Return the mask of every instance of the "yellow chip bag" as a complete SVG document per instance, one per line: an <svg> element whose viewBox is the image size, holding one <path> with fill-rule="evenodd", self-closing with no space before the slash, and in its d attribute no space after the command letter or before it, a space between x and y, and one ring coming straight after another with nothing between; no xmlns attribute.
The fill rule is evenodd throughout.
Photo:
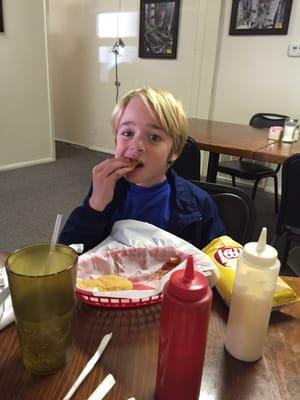
<svg viewBox="0 0 300 400"><path fill-rule="evenodd" d="M216 285L217 290L227 305L230 304L233 288L236 267L239 255L242 251L242 245L232 239L228 236L222 236L213 240L205 247L201 250L209 256L218 269L219 275ZM293 289L278 276L277 284L273 299L273 309L280 308L281 306L289 304L293 302L300 301Z"/></svg>

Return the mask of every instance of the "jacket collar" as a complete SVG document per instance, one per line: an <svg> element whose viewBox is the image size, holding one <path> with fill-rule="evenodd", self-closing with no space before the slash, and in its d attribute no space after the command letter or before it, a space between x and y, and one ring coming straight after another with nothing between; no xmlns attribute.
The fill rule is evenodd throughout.
<svg viewBox="0 0 300 400"><path fill-rule="evenodd" d="M196 202L196 199L191 186L190 187L191 183L185 179L177 175L175 171L171 167L167 173L167 177L169 181L171 186L172 206L172 211L169 224L169 229L173 232L180 232L188 225L197 220L202 220L202 215Z"/></svg>

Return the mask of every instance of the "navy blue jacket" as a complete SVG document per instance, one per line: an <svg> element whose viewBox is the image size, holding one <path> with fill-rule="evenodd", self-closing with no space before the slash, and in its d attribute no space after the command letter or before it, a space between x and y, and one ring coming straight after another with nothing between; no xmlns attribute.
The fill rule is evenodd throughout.
<svg viewBox="0 0 300 400"><path fill-rule="evenodd" d="M171 187L171 212L169 224L166 230L175 235L191 243L197 247L202 248L212 240L217 237L226 234L223 224L219 216L217 208L213 200L209 194L194 184L179 176L171 169L167 173L167 178ZM92 192L91 188L82 205L74 210L70 215L60 235L59 242L64 244L79 243L84 243L84 251L91 249L101 242L110 234L112 226L116 220L115 215L119 207L121 207L125 200L128 183L123 177L116 184L114 196L112 202L102 211L96 211L89 206L89 199Z"/></svg>

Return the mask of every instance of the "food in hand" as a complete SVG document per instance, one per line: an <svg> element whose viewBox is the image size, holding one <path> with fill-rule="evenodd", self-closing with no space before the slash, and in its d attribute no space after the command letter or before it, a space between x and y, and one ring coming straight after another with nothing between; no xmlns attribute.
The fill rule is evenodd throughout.
<svg viewBox="0 0 300 400"><path fill-rule="evenodd" d="M130 159L131 166L135 169L136 168L142 167L143 166L142 162L136 159Z"/></svg>
<svg viewBox="0 0 300 400"><path fill-rule="evenodd" d="M107 274L109 275L104 275L98 278L92 279L86 279L78 280L77 283L78 287L85 289L90 289L97 288L100 292L111 291L132 290L133 286L131 281L123 277L117 275L113 275Z"/></svg>

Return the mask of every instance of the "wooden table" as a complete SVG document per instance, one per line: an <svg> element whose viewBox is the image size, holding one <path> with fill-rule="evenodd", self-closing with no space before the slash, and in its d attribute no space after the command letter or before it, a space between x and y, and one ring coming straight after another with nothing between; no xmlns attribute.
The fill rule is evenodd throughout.
<svg viewBox="0 0 300 400"><path fill-rule="evenodd" d="M262 148L255 150L253 158L257 160L275 163L277 164L281 164L289 157L296 153L300 153L300 140L296 141L298 142L290 143L278 142L278 141L270 143L266 146Z"/></svg>
<svg viewBox="0 0 300 400"><path fill-rule="evenodd" d="M6 400L53 400L60 400L67 392L85 365L88 359L92 356L104 334L112 332L113 336L101 359L74 395L74 400L85 400L95 389L101 380L109 373L113 374L117 383L104 400L125 400L132 396L139 400L154 400L160 312L160 304L132 309L103 309L78 303L74 323L74 339L72 356L67 366L56 373L48 376L32 376L23 369L15 325L10 325L0 332L0 397ZM300 303L292 305L272 314L264 358L254 363L243 363L232 358L224 349L223 342L228 310L216 292L214 296L200 398L212 400L254 400L261 399L276 400L280 399L289 400L300 399ZM300 278L290 278L286 279L300 294Z"/></svg>
<svg viewBox="0 0 300 400"><path fill-rule="evenodd" d="M191 117L188 121L188 135L192 137L197 141L200 150L205 150L210 152L206 180L210 182L216 182L217 171L220 154L226 154L240 157L242 156L247 158L282 164L286 158L295 153L300 152L300 141L291 144L283 143L279 143L268 139L268 129L259 129L246 125L206 120Z"/></svg>

